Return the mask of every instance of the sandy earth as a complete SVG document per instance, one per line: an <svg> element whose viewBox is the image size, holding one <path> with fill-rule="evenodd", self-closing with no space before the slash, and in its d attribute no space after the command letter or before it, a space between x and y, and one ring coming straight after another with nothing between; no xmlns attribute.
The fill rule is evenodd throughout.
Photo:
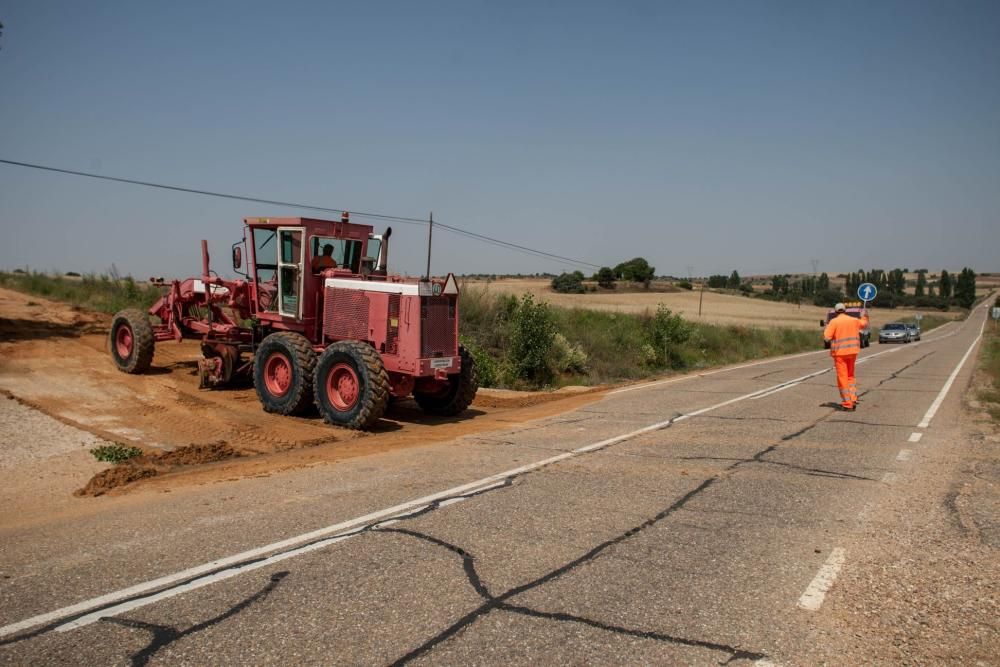
<svg viewBox="0 0 1000 667"><path fill-rule="evenodd" d="M661 292L625 292L614 290L605 290L580 295L555 293L551 288L549 279L502 279L494 281L468 281L469 284L499 293L520 295L529 292L538 299L560 307L613 311L637 314L654 313L660 303L689 319L713 324L770 327L787 327L819 330L819 320L825 317L829 309L804 304L798 305L704 291L703 295L697 291ZM895 320L912 320L916 311L904 309L872 309L871 316L873 325L878 326ZM960 313L940 313L946 317L960 318ZM699 319L699 300L703 297L702 314Z"/></svg>
<svg viewBox="0 0 1000 667"><path fill-rule="evenodd" d="M61 303L0 289L0 468L8 488L28 489L38 470L59 471L60 489L24 496L4 493L5 507L31 507L42 497L50 503L52 492L66 495L85 486L91 476L109 467L84 453L95 445L116 442L140 447L147 454L139 463L144 470L152 469L156 476L117 469L105 471L93 493L104 493L137 480L162 487L182 483L199 483L257 475L457 437L559 412L597 399L600 391L566 391L551 395L482 390L472 408L456 419L427 418L412 401L400 401L370 434L327 426L319 416L283 417L263 412L252 386L221 390L199 390L195 367L200 351L196 342L158 344L150 374L135 376L118 373L105 350L109 316L81 311Z"/></svg>

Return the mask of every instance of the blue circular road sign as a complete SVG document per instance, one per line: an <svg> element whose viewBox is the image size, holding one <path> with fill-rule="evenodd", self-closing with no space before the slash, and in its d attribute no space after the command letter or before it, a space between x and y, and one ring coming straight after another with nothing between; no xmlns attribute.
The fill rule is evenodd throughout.
<svg viewBox="0 0 1000 667"><path fill-rule="evenodd" d="M857 295L862 301L869 302L874 300L877 294L877 289L875 285L871 283L863 283L858 288Z"/></svg>

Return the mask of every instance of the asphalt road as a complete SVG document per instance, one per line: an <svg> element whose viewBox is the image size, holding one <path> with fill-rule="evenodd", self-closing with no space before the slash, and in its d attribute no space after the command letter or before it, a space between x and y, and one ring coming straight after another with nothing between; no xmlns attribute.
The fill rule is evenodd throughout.
<svg viewBox="0 0 1000 667"><path fill-rule="evenodd" d="M937 447L957 447L963 425L961 395L968 384L985 310L979 307L966 323L946 325L915 344L865 349L858 372L862 403L855 413L839 412L831 360L824 351L628 388L574 412L488 434L309 469L179 492L94 500L94 513L6 531L0 538L0 664L692 664L814 664L821 659L836 663L838 647L820 620L840 593L837 582L868 550L865 523Z"/></svg>

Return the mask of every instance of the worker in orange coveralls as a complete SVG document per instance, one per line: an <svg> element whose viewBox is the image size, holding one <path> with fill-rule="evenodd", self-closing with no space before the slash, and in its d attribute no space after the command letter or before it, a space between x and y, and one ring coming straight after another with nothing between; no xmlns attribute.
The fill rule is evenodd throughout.
<svg viewBox="0 0 1000 667"><path fill-rule="evenodd" d="M333 244L325 244L322 249L322 255L318 255L313 258L311 264L313 273L317 273L328 268L337 268L337 264L332 256L334 249Z"/></svg>
<svg viewBox="0 0 1000 667"><path fill-rule="evenodd" d="M869 319L866 311L862 311L860 319L847 315L844 303L837 303L835 307L837 314L827 325L824 331L824 341L830 344L831 355L834 360L841 400L841 408L846 411L855 411L858 399L855 371L856 358L861 348L861 331L869 325Z"/></svg>

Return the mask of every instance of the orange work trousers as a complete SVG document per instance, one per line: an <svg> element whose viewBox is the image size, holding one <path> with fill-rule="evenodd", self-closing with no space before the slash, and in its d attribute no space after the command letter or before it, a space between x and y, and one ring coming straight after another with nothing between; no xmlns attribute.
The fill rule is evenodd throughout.
<svg viewBox="0 0 1000 667"><path fill-rule="evenodd" d="M841 401L841 406L845 408L852 408L856 403L858 398L855 374L855 366L857 355L846 355L834 357L838 388L840 393Z"/></svg>

